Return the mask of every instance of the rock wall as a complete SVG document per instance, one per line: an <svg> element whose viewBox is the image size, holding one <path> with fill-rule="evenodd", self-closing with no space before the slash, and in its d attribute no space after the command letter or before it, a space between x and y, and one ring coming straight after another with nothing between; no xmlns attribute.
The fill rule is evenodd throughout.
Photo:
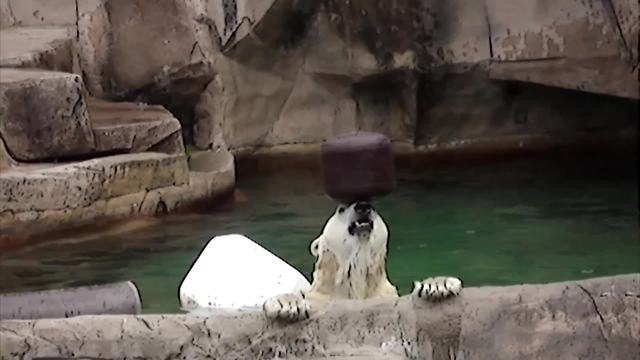
<svg viewBox="0 0 640 360"><path fill-rule="evenodd" d="M600 104L617 103L628 109L638 96L636 43L638 24L638 4L629 1L563 0L550 5L542 1L469 0L441 1L304 1L282 0L255 1L171 0L103 0L92 11L81 14L78 19L78 71L83 73L90 94L105 99L132 100L164 105L181 121L186 141L202 149L217 148L244 149L303 143L317 143L334 135L357 130L374 130L388 135L395 141L413 145L440 120L430 118L456 118L470 128L485 128L484 136L499 138L504 131L477 113L491 113L508 122L518 102L543 104L549 96L528 83L603 95L589 98ZM540 124L526 135L580 132L581 127L570 121L547 127ZM577 119L583 112L561 101L551 110ZM507 94L498 89L515 80L527 95ZM468 102L455 100L471 88L478 89L477 97ZM573 98L573 91L555 91L559 97ZM620 122L628 122L638 111L632 109ZM604 119L597 127L610 130ZM459 132L455 135L464 139L470 134ZM429 138L440 138L436 130ZM456 79L449 83L447 73ZM450 107L456 101L462 108Z"/></svg>
<svg viewBox="0 0 640 360"><path fill-rule="evenodd" d="M303 143L316 143L336 134L357 130L373 130L389 135L394 141L417 145L426 137L471 140L488 137L499 140L502 135L516 135L579 136L584 128L606 132L619 130L621 124L633 128L637 110L638 86L629 73L636 71L637 59L631 58L617 26L618 18L604 2L564 0L548 6L541 2L523 2L515 4L497 0L483 2L459 0L445 3L434 1L324 1L314 6L303 7L305 3L280 0L257 4L247 1L233 2L235 7L225 7L216 2L207 2L208 21L220 38L222 60L218 61L219 85L209 88L199 107L216 109L216 113L198 112L196 119L196 146L226 146L236 149ZM586 111L573 100L581 95L595 108L601 107L616 114L613 125L602 116L598 122L593 115L585 124L568 119L579 119ZM298 19L297 28L281 24L284 16ZM563 91L526 84L521 82L537 83L567 90ZM632 12L637 11L637 4L618 3ZM527 127L518 126L523 116L529 118ZM283 35L295 30L303 34L295 37ZM514 123L514 113L533 113L522 116ZM556 99L552 105L544 105L551 96ZM215 134L200 129L221 129ZM588 96L589 92L608 96Z"/></svg>
<svg viewBox="0 0 640 360"><path fill-rule="evenodd" d="M640 273L610 277L542 285L466 288L458 299L432 304L407 296L395 301L340 301L323 310L314 312L308 320L295 324L267 323L261 311L221 312L203 315L82 316L65 319L48 319L28 321L0 321L0 335L2 356L9 358L17 357L30 359L39 357L62 358L75 357L121 359L127 358L168 359L212 358L221 359L269 359L273 358L306 359L334 358L339 359L600 359L634 360L640 352Z"/></svg>

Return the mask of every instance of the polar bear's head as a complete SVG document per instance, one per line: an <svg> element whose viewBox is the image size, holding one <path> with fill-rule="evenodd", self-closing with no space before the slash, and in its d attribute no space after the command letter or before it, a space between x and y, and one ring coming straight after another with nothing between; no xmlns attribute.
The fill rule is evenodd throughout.
<svg viewBox="0 0 640 360"><path fill-rule="evenodd" d="M329 218L324 227L321 235L311 243L311 251L313 255L317 255L319 251L319 246L328 246L333 250L346 247L350 248L366 244L372 247L386 247L388 232L386 225L371 203L364 201L359 201L346 205L342 204L338 205L333 215Z"/></svg>

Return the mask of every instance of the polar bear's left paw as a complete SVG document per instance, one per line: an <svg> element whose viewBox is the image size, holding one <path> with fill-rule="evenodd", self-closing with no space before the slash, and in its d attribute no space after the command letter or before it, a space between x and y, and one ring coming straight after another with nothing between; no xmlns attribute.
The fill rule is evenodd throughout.
<svg viewBox="0 0 640 360"><path fill-rule="evenodd" d="M293 322L303 320L309 318L309 303L304 299L304 295L294 293L292 294L284 294L276 296L265 301L263 308L265 315L272 320L281 320Z"/></svg>
<svg viewBox="0 0 640 360"><path fill-rule="evenodd" d="M460 279L453 277L432 277L419 281L415 281L412 293L420 298L430 301L438 301L459 295L462 289L462 282Z"/></svg>

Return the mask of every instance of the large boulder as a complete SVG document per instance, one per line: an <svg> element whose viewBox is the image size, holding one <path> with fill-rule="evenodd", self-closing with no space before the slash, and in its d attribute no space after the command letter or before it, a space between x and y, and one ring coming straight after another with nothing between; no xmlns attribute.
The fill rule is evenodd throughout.
<svg viewBox="0 0 640 360"><path fill-rule="evenodd" d="M30 161L73 157L90 153L94 146L94 138L89 121L83 91L83 85L80 76L73 74L34 70L23 70L0 68L0 111L3 115L0 119L0 134L4 140L8 149L16 160Z"/></svg>
<svg viewBox="0 0 640 360"><path fill-rule="evenodd" d="M187 78L194 73L193 67L199 68L199 79L190 79L191 83L201 80L196 84L189 85L199 89L198 96L212 77L207 58L212 48L212 41L206 28L195 21L201 10L197 1L174 0L105 0L95 11L79 18L79 41L80 65L86 76L87 86L92 95L103 98L116 98L132 94L145 88L156 85L163 89L172 82Z"/></svg>

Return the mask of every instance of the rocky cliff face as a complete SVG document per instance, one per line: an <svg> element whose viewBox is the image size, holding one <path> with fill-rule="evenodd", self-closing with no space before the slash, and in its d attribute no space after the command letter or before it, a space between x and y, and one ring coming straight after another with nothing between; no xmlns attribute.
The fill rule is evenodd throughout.
<svg viewBox="0 0 640 360"><path fill-rule="evenodd" d="M216 114L197 114L197 129L219 128L223 136L197 135L196 145L206 147L218 143L234 148L317 142L339 133L356 130L372 130L387 134L395 141L418 145L425 139L437 140L497 138L503 135L563 134L580 133L584 127L615 129L633 124L638 94L637 82L627 74L637 72L637 57L629 49L624 32L619 29L619 15L607 3L564 0L553 4L527 1L456 1L443 3L438 1L332 1L312 2L279 0L263 2L259 5L249 1L207 2L205 18L220 40L221 59L216 66L219 76L218 85L208 88L201 108L216 108ZM571 100L585 93L606 94L600 97L585 95L593 109L625 109L612 126L605 121L591 125L578 124L574 121L537 121L539 117L558 118L580 118L584 111ZM512 85L511 80L546 85L559 89L546 94L538 86ZM638 5L617 1L614 7L638 14ZM548 107L549 93L558 101ZM540 114L540 108L546 108L546 114Z"/></svg>
<svg viewBox="0 0 640 360"><path fill-rule="evenodd" d="M47 15L28 15L33 3L3 0L4 25L65 24L74 29L75 72L82 75L88 91L94 97L113 100L132 100L164 105L181 121L186 141L204 149L216 147L239 149L298 143L316 143L334 135L355 130L374 130L388 135L395 141L418 145L417 138L440 138L437 119L451 117L471 128L486 128L483 136L500 137L504 126L492 130L494 122L510 122L515 129L523 112L536 111L549 97L535 87L519 84L520 93L509 92L505 84L513 81L604 95L589 98L594 107L626 108L634 115L634 100L638 98L637 73L638 4L632 1L616 0L610 2L563 0L557 2L488 0L480 1L344 1L272 0L264 1L160 0L98 0L76 7L72 1L53 12L45 4L31 12ZM581 117L571 100L575 96L572 91L555 91L554 98L562 99L549 109L550 117ZM532 133L577 132L582 130L570 121L547 126L538 123ZM471 138L478 135L459 130L448 138ZM510 133L527 136L531 130L519 128ZM598 127L618 130L603 121ZM629 123L629 115L616 120Z"/></svg>

